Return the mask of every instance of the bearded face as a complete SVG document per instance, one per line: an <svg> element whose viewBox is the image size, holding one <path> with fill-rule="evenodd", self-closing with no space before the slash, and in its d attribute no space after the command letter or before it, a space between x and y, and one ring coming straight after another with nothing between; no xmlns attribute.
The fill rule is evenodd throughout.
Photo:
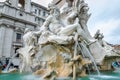
<svg viewBox="0 0 120 80"><path fill-rule="evenodd" d="M88 6L84 6L83 9L83 13L87 13L89 9L89 7Z"/></svg>

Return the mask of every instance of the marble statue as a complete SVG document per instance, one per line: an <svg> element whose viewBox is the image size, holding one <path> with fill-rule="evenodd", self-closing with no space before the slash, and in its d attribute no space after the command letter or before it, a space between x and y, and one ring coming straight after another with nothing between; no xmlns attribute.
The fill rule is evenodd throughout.
<svg viewBox="0 0 120 80"><path fill-rule="evenodd" d="M57 77L66 77L73 76L73 79L75 80L77 75L78 76L85 76L85 66L89 64L96 63L100 65L102 64L102 62L106 55L110 55L113 53L109 52L108 54L108 50L103 46L107 46L106 45L102 39L103 39L104 35L99 33L101 32L98 30L94 37L91 36L87 26L88 19L90 18L91 14L88 13L89 9L88 4L83 0L66 0L66 1L62 8L60 10L55 4L51 3L48 6L50 13L50 14L46 19L43 25L41 26L39 31L31 31L29 28L25 29L25 33L23 37L24 45L25 46L17 51L21 54L22 61L21 72L24 71L31 71L35 73L33 74L42 75L43 80L44 79L53 80ZM40 68L35 68L38 67Z"/></svg>
<svg viewBox="0 0 120 80"><path fill-rule="evenodd" d="M49 36L48 35L50 36L48 37L47 37L49 42L53 42L53 41L58 43L61 44L66 44L67 42L68 40L68 42L71 41L73 36L71 36L75 34L75 32L77 33L89 43L93 41L89 39L88 39L85 33L81 27L79 23L79 21L77 17L72 16L68 16L67 19L70 19L75 21L71 22L67 21L71 24L64 25L61 21L61 18L59 9L56 7L55 7L51 9L52 11L52 12L48 17L44 23L42 27L43 30L44 28L44 32L42 36L45 35ZM41 44L42 41L40 41ZM41 40L41 38L39 39ZM74 19L75 17L75 20Z"/></svg>
<svg viewBox="0 0 120 80"><path fill-rule="evenodd" d="M108 44L107 42L103 40L104 36L103 33L99 32L101 31L99 30L98 29L94 36L95 40L96 38L100 44L103 48L103 50L104 48L107 53L107 56L114 55L115 55L116 52L115 51L113 47L109 45Z"/></svg>
<svg viewBox="0 0 120 80"><path fill-rule="evenodd" d="M104 47L103 40L104 36L103 33L100 33L100 29L99 31L98 29L94 36L95 39L98 39L98 41L101 45L102 46Z"/></svg>
<svg viewBox="0 0 120 80"><path fill-rule="evenodd" d="M24 32L23 39L24 43L24 47L20 49L17 51L20 55L21 56L23 61L22 62L21 69L21 73L22 71L26 71L26 72L30 70L30 66L28 69L28 66L32 64L31 62L32 56L36 53L37 49L36 46L37 36L40 35L41 32L39 30L38 32L30 30L29 28L26 28Z"/></svg>
<svg viewBox="0 0 120 80"><path fill-rule="evenodd" d="M37 39L37 35L40 35L40 31L36 32L32 31L28 28L26 28L23 36L24 44L26 46L35 46Z"/></svg>

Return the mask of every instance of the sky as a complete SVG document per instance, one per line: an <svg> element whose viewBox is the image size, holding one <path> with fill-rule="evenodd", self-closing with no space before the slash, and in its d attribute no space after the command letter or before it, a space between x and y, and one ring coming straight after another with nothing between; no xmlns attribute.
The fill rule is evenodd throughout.
<svg viewBox="0 0 120 80"><path fill-rule="evenodd" d="M120 44L120 0L85 0L85 2L87 2L90 8L89 13L93 13L92 14L87 24L88 26L88 28L92 36L93 36L98 29L100 29L101 33L105 34L104 35L104 40L108 42L109 43L116 44ZM33 1L45 6L48 6L46 5L52 1L53 0L33 0Z"/></svg>
<svg viewBox="0 0 120 80"><path fill-rule="evenodd" d="M100 29L101 33L105 34L104 35L104 40L110 43L115 44L120 44L120 0L85 0L85 2L87 2L90 8L89 13L93 13L92 14L87 24L88 26L88 28L92 36L93 36L98 29ZM47 7L47 4L51 2L53 0L32 0L32 1ZM5 0L0 0L0 1L4 1Z"/></svg>

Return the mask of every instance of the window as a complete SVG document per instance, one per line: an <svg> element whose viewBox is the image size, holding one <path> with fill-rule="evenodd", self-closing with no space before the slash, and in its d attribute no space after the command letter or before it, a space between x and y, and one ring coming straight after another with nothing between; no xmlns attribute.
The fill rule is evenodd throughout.
<svg viewBox="0 0 120 80"><path fill-rule="evenodd" d="M47 15L46 14L44 10L43 12L43 16Z"/></svg>
<svg viewBox="0 0 120 80"><path fill-rule="evenodd" d="M35 9L35 14L37 14L37 9Z"/></svg>
<svg viewBox="0 0 120 80"><path fill-rule="evenodd" d="M24 8L25 4L25 0L19 0L18 7L20 8Z"/></svg>
<svg viewBox="0 0 120 80"><path fill-rule="evenodd" d="M21 13L18 15L23 16L23 14Z"/></svg>
<svg viewBox="0 0 120 80"><path fill-rule="evenodd" d="M21 37L23 36L19 33L17 33L16 36L16 42L21 42Z"/></svg>
<svg viewBox="0 0 120 80"><path fill-rule="evenodd" d="M40 19L40 25L44 25L42 24L46 21L44 19Z"/></svg>
<svg viewBox="0 0 120 80"><path fill-rule="evenodd" d="M41 10L39 10L39 15L41 15Z"/></svg>
<svg viewBox="0 0 120 80"><path fill-rule="evenodd" d="M39 18L35 17L35 21L38 21L38 19Z"/></svg>
<svg viewBox="0 0 120 80"><path fill-rule="evenodd" d="M39 21L42 19L38 18L38 22Z"/></svg>

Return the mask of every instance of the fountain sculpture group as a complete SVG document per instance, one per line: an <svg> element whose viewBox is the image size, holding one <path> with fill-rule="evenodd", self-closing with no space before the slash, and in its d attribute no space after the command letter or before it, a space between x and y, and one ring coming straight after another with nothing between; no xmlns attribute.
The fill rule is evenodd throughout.
<svg viewBox="0 0 120 80"><path fill-rule="evenodd" d="M93 63L96 67L96 63L100 65L101 65L103 60L106 55L111 55L111 54L107 48L105 48L104 49L102 40L103 36L100 36L103 34L99 34L99 30L96 34L95 37L92 37L89 32L87 26L87 22L91 14L88 13L89 8L87 3L84 2L84 0L66 0L66 3L59 9L55 4L51 3L49 4L48 8L50 12L50 13L43 25L41 26L39 31L33 31L28 28L25 29L25 33L23 37L24 43L24 47L18 50L18 52L20 55L22 59L22 63L21 65L20 72L34 72L34 74L41 75L42 78L52 80L56 78L57 77L72 77L72 75L74 80L75 80L77 76L85 76L86 74L86 66ZM105 46L108 44L104 45Z"/></svg>

